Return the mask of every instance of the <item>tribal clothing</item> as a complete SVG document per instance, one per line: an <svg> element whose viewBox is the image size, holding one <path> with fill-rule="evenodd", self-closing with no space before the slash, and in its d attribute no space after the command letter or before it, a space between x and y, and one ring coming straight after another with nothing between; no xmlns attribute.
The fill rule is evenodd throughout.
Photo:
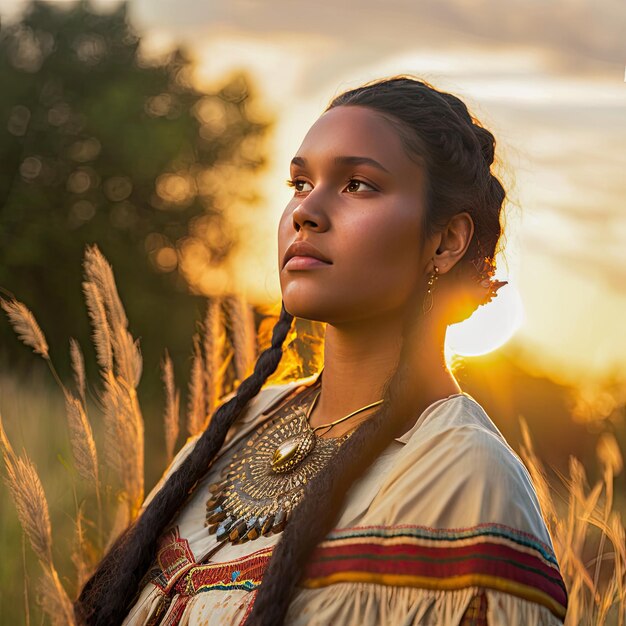
<svg viewBox="0 0 626 626"><path fill-rule="evenodd" d="M390 444L348 492L336 525L314 551L295 592L285 620L286 626L372 626L380 624L422 626L558 626L563 623L567 606L567 593L528 471L478 402L464 391L434 402L422 412L414 426ZM273 550L282 534L265 536L240 544L226 543L205 562L204 558L218 543L204 526L208 488L229 461L231 451L262 423L276 404L317 382L315 376L280 385L270 385L261 391L230 431L218 458L160 540L156 559L122 626L244 625ZM169 475L180 464L198 439L190 438L144 504L148 503Z"/></svg>

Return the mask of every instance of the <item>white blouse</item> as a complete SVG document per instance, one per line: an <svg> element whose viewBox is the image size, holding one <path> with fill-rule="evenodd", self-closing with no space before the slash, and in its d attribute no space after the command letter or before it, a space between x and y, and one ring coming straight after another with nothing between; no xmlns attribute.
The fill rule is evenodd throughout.
<svg viewBox="0 0 626 626"><path fill-rule="evenodd" d="M567 593L528 470L474 397L464 392L431 403L405 435L395 439L350 489L335 527L315 550L290 605L284 624L292 626L458 625L480 593L487 600L477 624L516 626L558 626L563 623L567 606ZM281 533L234 545L227 541L207 562L204 558L219 542L204 527L209 484L216 481L230 459L229 448L268 418L263 412L293 391L316 382L317 375L284 384L266 386L249 404L245 413L231 429L217 459L160 540L156 562L122 626L243 625L252 606L274 546L280 539ZM147 498L144 508L193 447L198 437L190 438Z"/></svg>

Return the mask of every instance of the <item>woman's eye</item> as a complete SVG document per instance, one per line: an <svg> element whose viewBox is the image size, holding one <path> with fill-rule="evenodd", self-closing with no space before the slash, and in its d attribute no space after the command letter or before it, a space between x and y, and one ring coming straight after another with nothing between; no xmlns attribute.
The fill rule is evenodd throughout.
<svg viewBox="0 0 626 626"><path fill-rule="evenodd" d="M366 182L355 179L351 179L348 184L349 185L345 188L348 189L354 185L364 185L370 189L368 190L374 190L372 186L367 183L364 183ZM357 190L353 188L352 191L357 191Z"/></svg>
<svg viewBox="0 0 626 626"><path fill-rule="evenodd" d="M352 191L353 192L361 190L354 187L356 186L360 186L364 185L370 189L368 190L375 190L372 186L365 182L357 179L350 179L345 189ZM310 184L305 181L301 179L288 179L286 182L287 185L294 188L298 192L302 192L307 191L301 187L303 185Z"/></svg>
<svg viewBox="0 0 626 626"><path fill-rule="evenodd" d="M302 192L305 190L300 187L300 186L305 184L309 184L305 181L300 179L288 179L286 182L287 185L294 188L297 192Z"/></svg>

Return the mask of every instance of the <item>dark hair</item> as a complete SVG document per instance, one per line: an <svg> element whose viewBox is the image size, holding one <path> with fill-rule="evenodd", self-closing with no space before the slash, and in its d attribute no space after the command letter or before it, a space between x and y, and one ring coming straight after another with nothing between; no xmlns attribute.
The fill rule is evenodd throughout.
<svg viewBox="0 0 626 626"><path fill-rule="evenodd" d="M456 213L467 211L475 222L474 235L465 255L446 276L462 285L485 272L485 263L493 270L497 244L501 235L500 214L505 192L499 181L491 172L495 146L494 136L473 118L462 101L410 76L398 76L372 82L336 96L326 110L339 106L366 106L385 116L398 130L409 155L426 168L426 208L422 238L438 231ZM333 527L347 491L389 444L401 425L412 417L413 362L419 356L412 347L419 331L422 316L408 313L420 310L424 291L419 288L411 297L403 330L403 341L398 368L384 386L383 395L385 402L358 428L314 480L307 483L303 500L294 511L275 548L247 621L247 626L278 626L283 623L294 590L309 556L316 546ZM87 624L115 624L123 620L136 593L141 579L155 556L156 540L175 515L222 445L229 427L235 422L278 366L282 355L282 346L294 319L282 305L280 317L273 331L271 346L260 355L252 374L240 384L234 397L218 408L190 454L157 493L143 513L114 543L82 590L74 607L78 620ZM472 304L473 310L481 303L477 300Z"/></svg>
<svg viewBox="0 0 626 626"><path fill-rule="evenodd" d="M422 217L420 245L444 227L456 213L466 212L471 215L474 225L473 237L463 257L445 276L446 284L451 286L456 302L454 308L445 312L447 324L463 321L484 301L471 289L465 290L481 280L495 274L495 257L499 250L497 246L503 235L500 219L501 210L506 194L501 182L490 170L495 158L495 139L492 133L483 127L469 112L466 105L455 95L437 90L429 83L405 76L397 76L389 79L374 81L356 89L342 93L333 100L326 110L341 106L364 106L373 109L396 128L408 155L425 169L425 210Z"/></svg>

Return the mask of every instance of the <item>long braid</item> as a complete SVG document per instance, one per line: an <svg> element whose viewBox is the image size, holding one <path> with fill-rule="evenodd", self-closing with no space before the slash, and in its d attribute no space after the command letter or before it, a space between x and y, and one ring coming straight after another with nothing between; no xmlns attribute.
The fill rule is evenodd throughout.
<svg viewBox="0 0 626 626"><path fill-rule="evenodd" d="M141 515L114 543L82 590L74 606L77 621L82 624L104 626L120 623L125 616L130 603L137 592L139 583L155 555L156 540L176 513L196 483L207 471L211 462L222 446L229 428L243 412L246 406L259 392L270 375L276 370L282 357L282 346L292 324L293 318L282 305L280 317L273 330L271 345L259 356L252 374L241 382L234 397L219 407L214 414L207 429L198 440L191 453L157 493Z"/></svg>
<svg viewBox="0 0 626 626"><path fill-rule="evenodd" d="M316 546L334 526L347 492L350 487L392 441L399 428L412 415L411 402L415 382L411 377L414 341L421 326L422 315L408 316L404 326L404 338L400 354L398 367L384 386L383 397L385 401L375 413L357 428L315 478L307 483L302 501L294 510L279 542L274 549L250 614L245 626L282 626L294 591L308 558ZM415 303L408 310L421 312L421 299L414 296ZM420 289L418 295L424 295Z"/></svg>

